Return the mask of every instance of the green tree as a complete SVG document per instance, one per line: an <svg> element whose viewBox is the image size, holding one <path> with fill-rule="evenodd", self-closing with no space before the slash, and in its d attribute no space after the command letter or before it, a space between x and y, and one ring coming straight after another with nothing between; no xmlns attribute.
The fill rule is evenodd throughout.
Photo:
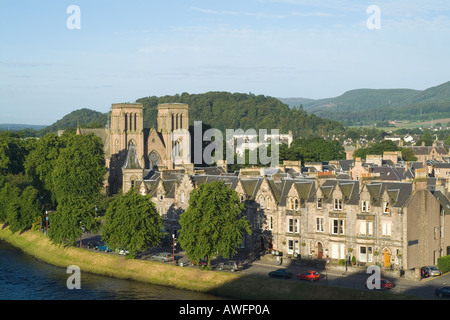
<svg viewBox="0 0 450 320"><path fill-rule="evenodd" d="M345 159L345 152L343 147L338 141L332 140L334 141L327 140L321 137L315 136L305 138L298 138L293 141L291 145L288 149L284 151L284 155L288 158L282 159L283 153L280 147L280 160L297 160L312 161L314 162L319 161L323 161L338 160Z"/></svg>
<svg viewBox="0 0 450 320"><path fill-rule="evenodd" d="M126 194L116 196L111 202L107 210L105 217L105 224L102 229L102 239L112 248L126 248L129 252L126 258L134 258L138 251L144 251L149 248L159 246L162 237L166 234L163 231L162 219L156 210L155 206L151 201L150 195L145 196L139 195L133 187Z"/></svg>
<svg viewBox="0 0 450 320"><path fill-rule="evenodd" d="M95 206L82 197L70 195L61 199L60 198L56 212L51 212L49 218L49 236L52 241L57 244L70 245L74 245L84 232L89 232L93 233L98 231L99 225L98 221L96 218Z"/></svg>
<svg viewBox="0 0 450 320"><path fill-rule="evenodd" d="M224 182L220 181L217 181L202 185L197 189L193 190L190 195L189 206L185 212L180 216L180 221L181 228L179 238L179 242L181 246L186 252L187 256L193 261L199 261L199 259L205 259L209 268L211 259L215 256L220 256L227 258L236 254L237 250L243 239L243 233L252 234L250 224L242 214L244 207L240 201L237 193L226 186Z"/></svg>
<svg viewBox="0 0 450 320"><path fill-rule="evenodd" d="M27 156L30 151L33 147L34 141L32 140L24 140L17 137L13 134L9 133L0 133L0 176L4 176L8 174L18 174L24 172L24 163Z"/></svg>
<svg viewBox="0 0 450 320"><path fill-rule="evenodd" d="M20 189L12 184L8 182L6 182L3 187L0 191L0 222L6 223L8 219L8 217L15 213L18 209L18 202L20 194Z"/></svg>
<svg viewBox="0 0 450 320"><path fill-rule="evenodd" d="M51 203L56 204L56 200L53 193L53 183L52 174L55 163L58 158L61 149L64 147L63 142L56 134L47 134L39 139L34 150L29 153L24 165L27 176L29 176L32 181L32 185L38 190L43 199L44 203L49 204Z"/></svg>
<svg viewBox="0 0 450 320"><path fill-rule="evenodd" d="M426 146L432 146L434 140L430 132L428 131L424 133L420 139L416 142L416 146L421 146L422 144L422 142L424 142Z"/></svg>
<svg viewBox="0 0 450 320"><path fill-rule="evenodd" d="M14 197L10 198L9 203L7 215L7 221L9 224L12 232L16 232L24 230L30 228L39 216L43 217L43 209L38 197L38 191L30 185L19 195L19 190L13 190Z"/></svg>
<svg viewBox="0 0 450 320"><path fill-rule="evenodd" d="M402 159L405 161L417 161L417 157L415 156L412 148L399 148L399 149L402 153Z"/></svg>
<svg viewBox="0 0 450 320"><path fill-rule="evenodd" d="M103 149L101 141L97 136L91 135L69 135L65 137L65 147L61 149L59 155L54 164L52 172L52 183L53 193L58 203L61 199L69 195L80 196L88 200L96 197L102 188L104 176L106 172Z"/></svg>
<svg viewBox="0 0 450 320"><path fill-rule="evenodd" d="M386 151L398 151L398 148L395 142L388 140L384 140L382 141L374 144L370 147L357 149L354 153L353 156L355 158L359 157L363 159L365 159L367 155L382 155Z"/></svg>

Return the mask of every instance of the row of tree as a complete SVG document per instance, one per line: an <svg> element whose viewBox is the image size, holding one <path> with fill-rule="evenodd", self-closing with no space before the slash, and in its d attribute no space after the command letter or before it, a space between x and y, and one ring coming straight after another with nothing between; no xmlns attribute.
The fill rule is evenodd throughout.
<svg viewBox="0 0 450 320"><path fill-rule="evenodd" d="M60 137L53 134L48 134L39 139L23 139L8 133L3 133L0 137L0 204L0 222L8 223L14 232L23 230L39 224L44 218L45 211L56 211L63 212L68 206L73 206L74 202L92 204L98 197L103 184L103 179L106 171L101 140L93 135L85 136L70 134L64 134ZM60 216L55 214L55 219Z"/></svg>

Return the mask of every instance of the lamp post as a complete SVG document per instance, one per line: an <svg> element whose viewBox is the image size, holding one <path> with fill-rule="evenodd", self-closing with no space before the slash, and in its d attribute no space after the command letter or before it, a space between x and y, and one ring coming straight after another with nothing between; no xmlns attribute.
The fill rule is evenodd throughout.
<svg viewBox="0 0 450 320"><path fill-rule="evenodd" d="M48 212L46 209L46 234L48 234Z"/></svg>
<svg viewBox="0 0 450 320"><path fill-rule="evenodd" d="M326 285L328 285L328 278L327 274L329 273L327 273L328 257L328 249L325 249L326 261Z"/></svg>
<svg viewBox="0 0 450 320"><path fill-rule="evenodd" d="M176 235L176 230L174 230L172 234L173 244L172 242L173 246L173 264L175 264L175 249L174 251L175 247Z"/></svg>

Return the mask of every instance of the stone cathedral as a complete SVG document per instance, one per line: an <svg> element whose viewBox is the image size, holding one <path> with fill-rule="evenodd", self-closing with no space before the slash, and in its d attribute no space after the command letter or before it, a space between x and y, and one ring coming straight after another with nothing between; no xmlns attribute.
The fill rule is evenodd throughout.
<svg viewBox="0 0 450 320"><path fill-rule="evenodd" d="M108 172L104 182L105 189L110 194L116 193L121 189L125 192L136 185L136 181L143 181L150 174L155 171L182 170L188 172L193 172L194 167L191 163L189 152L189 147L179 147L189 141L189 107L185 104L174 103L158 105L157 128L144 128L143 105L135 103L112 103L110 124L104 129L84 129L78 128L77 134L86 134L93 133L101 138L104 146L106 164Z"/></svg>

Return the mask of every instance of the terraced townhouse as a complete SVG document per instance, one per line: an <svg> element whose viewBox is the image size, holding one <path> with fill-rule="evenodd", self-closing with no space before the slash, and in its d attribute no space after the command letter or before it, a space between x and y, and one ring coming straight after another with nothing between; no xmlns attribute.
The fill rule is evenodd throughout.
<svg viewBox="0 0 450 320"><path fill-rule="evenodd" d="M432 193L427 187L427 181L396 182L342 179L328 176L312 178L295 176L282 172L270 175L257 175L260 169L243 171L239 175L229 174L217 168L204 168L192 174L179 170L171 170L160 172L154 172L146 179L136 181L135 186L141 194L151 194L154 202L165 223L167 230L176 230L180 228L178 222L179 216L187 209L190 192L201 184L220 180L238 193L246 209L244 213L253 226L253 234L245 238L242 245L243 251L265 254L275 251L282 252L285 257L299 257L313 259L324 259L326 250L333 261L346 260L351 261L353 255L359 265L378 264L386 268L409 269L436 264L438 258L450 253L450 210L445 192Z"/></svg>

